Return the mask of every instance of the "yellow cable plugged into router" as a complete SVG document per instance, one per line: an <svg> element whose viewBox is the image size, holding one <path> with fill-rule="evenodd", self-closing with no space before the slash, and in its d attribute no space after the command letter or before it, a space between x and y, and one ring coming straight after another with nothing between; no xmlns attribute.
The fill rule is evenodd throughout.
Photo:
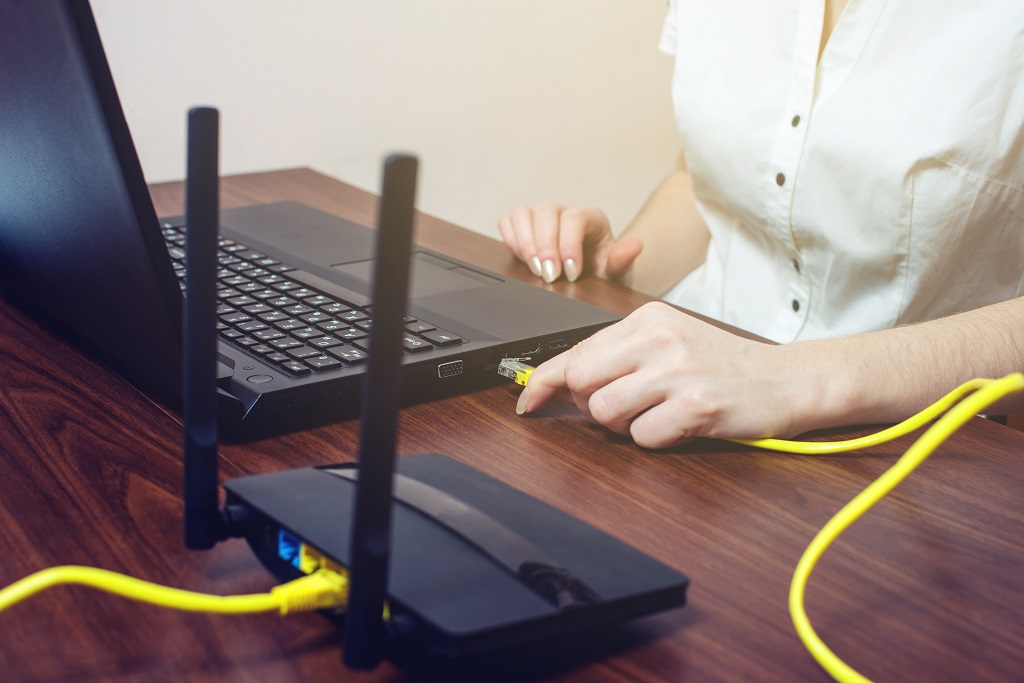
<svg viewBox="0 0 1024 683"><path fill-rule="evenodd" d="M335 608L343 608L347 605L349 584L347 577L336 571L321 569L290 582L273 587L269 593L228 596L205 594L163 586L110 571L93 567L69 565L53 567L34 573L0 590L0 612L46 589L60 585L78 585L90 587L140 602L183 611L229 614L248 614L274 612L283 615Z"/></svg>

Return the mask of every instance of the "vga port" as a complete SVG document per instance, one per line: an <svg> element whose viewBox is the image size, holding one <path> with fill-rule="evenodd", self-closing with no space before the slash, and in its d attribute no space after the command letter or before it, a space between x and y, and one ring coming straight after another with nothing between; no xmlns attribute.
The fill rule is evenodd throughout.
<svg viewBox="0 0 1024 683"><path fill-rule="evenodd" d="M439 363L437 370L439 378L445 378L463 374L464 369L464 361L460 360L456 360L440 364Z"/></svg>

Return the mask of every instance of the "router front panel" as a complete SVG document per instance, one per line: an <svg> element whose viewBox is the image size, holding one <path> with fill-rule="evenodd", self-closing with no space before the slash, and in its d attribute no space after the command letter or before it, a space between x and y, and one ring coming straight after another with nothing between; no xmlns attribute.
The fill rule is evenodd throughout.
<svg viewBox="0 0 1024 683"><path fill-rule="evenodd" d="M397 473L440 489L523 537L589 587L598 597L593 603L561 609L474 545L412 507L397 502L393 509L393 540L387 597L394 615L407 614L416 624L415 643L432 654L461 655L499 648L614 621L624 620L684 604L687 578L613 538L521 492L444 456L432 454L399 458ZM281 534L308 545L331 562L346 568L349 562L350 523L355 483L331 473L331 468L311 468L228 481L229 502L246 504L262 522L249 539L263 562L282 578L293 578L299 570L282 555Z"/></svg>

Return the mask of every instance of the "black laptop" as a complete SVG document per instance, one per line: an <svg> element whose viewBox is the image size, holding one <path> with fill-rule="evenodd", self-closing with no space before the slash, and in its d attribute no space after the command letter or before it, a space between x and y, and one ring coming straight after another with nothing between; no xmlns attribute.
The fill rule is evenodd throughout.
<svg viewBox="0 0 1024 683"><path fill-rule="evenodd" d="M5 294L47 320L132 381L171 400L180 396L184 224L179 219L157 219L88 4L85 0L0 0L0 286ZM301 204L285 202L222 211L219 302L221 423L229 438L249 438L357 415L373 313L369 298L374 234L366 228ZM470 391L502 381L496 370L502 357L530 357L540 362L617 319L613 314L498 275L438 253L416 247L404 343L403 399L410 402Z"/></svg>

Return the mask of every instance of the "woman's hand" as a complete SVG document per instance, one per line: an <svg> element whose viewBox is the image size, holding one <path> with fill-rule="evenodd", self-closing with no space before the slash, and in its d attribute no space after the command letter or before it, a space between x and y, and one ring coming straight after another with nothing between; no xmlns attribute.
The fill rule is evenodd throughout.
<svg viewBox="0 0 1024 683"><path fill-rule="evenodd" d="M528 265L532 273L550 283L564 275L572 283L586 271L603 278L625 279L630 272L633 263L644 247L640 239L628 236L615 242L608 219L602 211L595 207L578 207L570 208L554 203L545 203L533 207L521 206L499 218L498 226L503 240L516 257Z"/></svg>
<svg viewBox="0 0 1024 683"><path fill-rule="evenodd" d="M520 397L516 412L522 414L534 411L555 396L574 403L585 417L619 434L629 434L640 447L664 448L693 437L746 438L791 436L808 428L800 417L812 414L821 394L814 378L801 367L801 350L743 339L699 320L662 303L651 303L535 369Z"/></svg>

